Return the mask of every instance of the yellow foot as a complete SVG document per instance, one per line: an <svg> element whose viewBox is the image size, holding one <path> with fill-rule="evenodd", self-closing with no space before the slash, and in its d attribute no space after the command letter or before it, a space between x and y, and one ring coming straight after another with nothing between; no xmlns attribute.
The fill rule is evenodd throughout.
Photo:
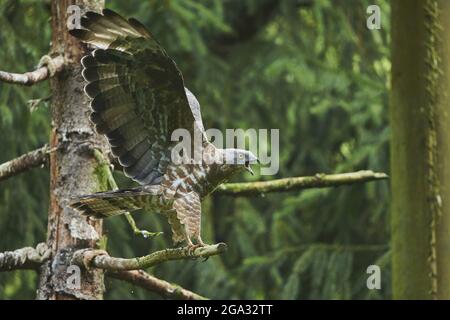
<svg viewBox="0 0 450 320"><path fill-rule="evenodd" d="M188 244L187 248L189 255L193 256L196 249L201 248L199 247L203 247L206 245L203 243L199 244L201 243L193 244L192 242Z"/></svg>

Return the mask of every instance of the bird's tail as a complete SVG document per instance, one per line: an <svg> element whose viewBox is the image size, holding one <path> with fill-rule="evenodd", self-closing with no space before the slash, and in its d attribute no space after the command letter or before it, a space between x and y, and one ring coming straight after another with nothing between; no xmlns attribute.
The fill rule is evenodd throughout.
<svg viewBox="0 0 450 320"><path fill-rule="evenodd" d="M83 214L94 218L101 219L122 214L139 209L146 208L152 205L155 205L159 198L157 188L147 187L139 187L132 189L127 189L114 191L94 193L90 195L85 195L77 198L69 205L79 211Z"/></svg>

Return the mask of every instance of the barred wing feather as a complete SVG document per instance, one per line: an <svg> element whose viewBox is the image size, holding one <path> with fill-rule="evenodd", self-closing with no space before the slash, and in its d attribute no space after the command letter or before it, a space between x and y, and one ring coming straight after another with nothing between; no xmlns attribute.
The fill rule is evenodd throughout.
<svg viewBox="0 0 450 320"><path fill-rule="evenodd" d="M100 14L89 11L81 20L82 29L74 29L69 32L84 42L94 45L97 49L82 59L83 76L88 83L85 88L86 94L92 98L91 104L92 112L90 117L98 132L106 135L111 146L112 153L117 157L127 176L142 184L155 184L160 182L170 161L170 154L174 143L169 139L174 129L183 128L193 134L195 125L203 131L199 104L195 98L184 86L182 75L175 63L145 28L137 20L131 19L127 20L110 10L106 9Z"/></svg>

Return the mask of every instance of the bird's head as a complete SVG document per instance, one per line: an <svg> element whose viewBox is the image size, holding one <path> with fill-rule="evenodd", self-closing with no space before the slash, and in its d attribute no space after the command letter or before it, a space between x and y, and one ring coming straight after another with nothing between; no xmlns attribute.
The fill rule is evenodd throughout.
<svg viewBox="0 0 450 320"><path fill-rule="evenodd" d="M224 163L235 171L247 170L249 172L253 175L254 173L251 167L251 164L255 164L259 162L258 158L250 151L239 149L229 148L224 150Z"/></svg>

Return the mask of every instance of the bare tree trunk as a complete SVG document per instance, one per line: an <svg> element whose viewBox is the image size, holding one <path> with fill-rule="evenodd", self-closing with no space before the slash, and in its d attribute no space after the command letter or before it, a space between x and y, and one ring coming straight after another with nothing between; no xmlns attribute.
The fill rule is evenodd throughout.
<svg viewBox="0 0 450 320"><path fill-rule="evenodd" d="M448 93L450 82L450 42L446 40L450 37L450 0L414 0L408 1L394 0L392 5L392 88L390 117L392 133L391 150L392 203L391 208L393 288L393 297L397 299L450 299L450 123L449 118L450 102Z"/></svg>
<svg viewBox="0 0 450 320"><path fill-rule="evenodd" d="M104 7L104 0L52 0L52 52L64 54L66 62L65 70L51 80L52 96L52 127L50 147L59 149L50 156L50 205L48 217L48 234L47 243L52 253L52 259L42 267L38 294L38 299L101 299L103 292L103 272L98 269L81 272L80 287L71 275L76 277L78 267L68 267L73 251L82 248L95 248L102 234L102 225L100 221L96 222L89 221L68 206L73 196L106 190L106 178L102 173L101 166L96 160L92 152L95 148L104 153L107 147L105 140L96 134L88 118L88 100L84 94L79 61L87 49L67 33L68 6L79 5L82 13L88 10L99 11Z"/></svg>

